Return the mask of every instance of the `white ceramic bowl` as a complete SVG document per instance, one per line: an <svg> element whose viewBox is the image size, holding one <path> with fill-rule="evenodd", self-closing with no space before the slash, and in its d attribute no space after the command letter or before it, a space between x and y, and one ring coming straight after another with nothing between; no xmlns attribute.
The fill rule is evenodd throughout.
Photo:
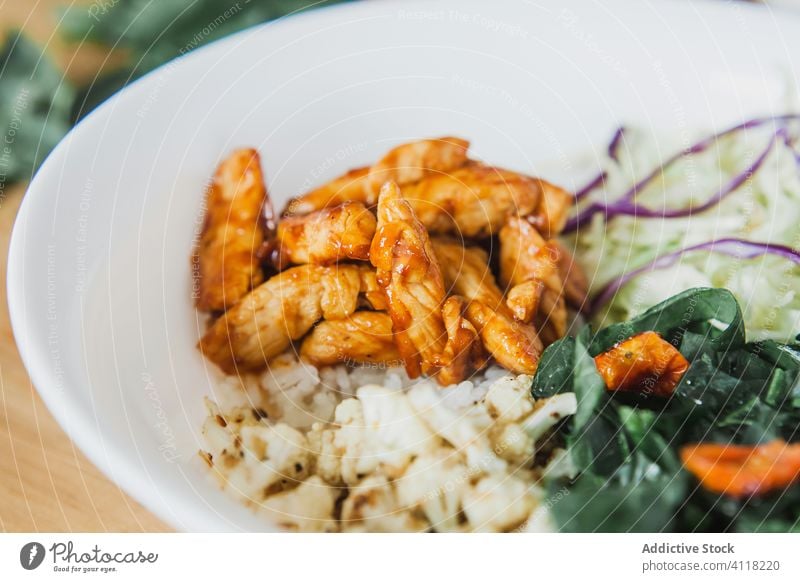
<svg viewBox="0 0 800 582"><path fill-rule="evenodd" d="M15 335L26 366L51 411L74 441L106 474L165 521L183 530L246 530L271 528L217 490L197 459L204 395L210 394L213 376L194 348L201 327L191 301L189 253L198 230L203 189L219 160L233 148L252 144L261 152L272 197L280 208L289 196L370 160L394 144L419 137L453 134L471 138L476 156L507 167L548 176L574 188L582 178L572 154L581 151L591 167L594 151L622 121L659 131L683 132L724 126L752 115L784 111L797 88L800 22L796 16L738 3L637 2L624 2L483 2L362 2L307 13L247 31L191 53L136 82L91 114L51 154L29 188L14 230L9 263L9 300Z"/></svg>

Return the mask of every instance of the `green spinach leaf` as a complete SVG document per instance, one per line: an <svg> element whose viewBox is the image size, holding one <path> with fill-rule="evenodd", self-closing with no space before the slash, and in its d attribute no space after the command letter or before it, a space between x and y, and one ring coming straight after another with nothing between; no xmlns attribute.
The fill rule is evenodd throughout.
<svg viewBox="0 0 800 582"><path fill-rule="evenodd" d="M800 484L763 497L740 500L705 491L683 467L678 454L682 446L704 442L756 445L780 438L792 443L800 440L800 346L769 341L746 344L741 312L733 296L726 289L691 289L655 306L630 322L612 325L594 335L586 326L574 340L566 338L552 345L544 353L532 385L532 393L539 398L572 390L579 402L576 414L560 427L578 476L572 481L552 480L547 487L568 491L551 510L561 529L568 531L796 531L800 517ZM592 358L635 334L654 330L674 344L691 363L669 400L659 399L660 406L634 395L607 391Z"/></svg>

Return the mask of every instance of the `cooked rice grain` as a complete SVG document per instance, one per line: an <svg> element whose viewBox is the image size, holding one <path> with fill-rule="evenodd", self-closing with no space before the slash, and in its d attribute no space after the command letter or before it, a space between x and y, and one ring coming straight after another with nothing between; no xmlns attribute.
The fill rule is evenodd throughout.
<svg viewBox="0 0 800 582"><path fill-rule="evenodd" d="M269 370L261 375L222 379L214 394L215 402L207 400L208 415L203 428L208 450L204 455L223 486L284 529L299 531L503 531L546 528L549 522L538 483L544 468L531 466L537 450L541 450L553 424L575 411L575 395L566 393L538 403L529 395L530 376L512 376L497 365L467 381L441 389L428 380L410 380L402 369L371 366L353 368L342 365L318 370L288 352L272 362ZM561 449L555 448L548 470L570 474L571 465Z"/></svg>

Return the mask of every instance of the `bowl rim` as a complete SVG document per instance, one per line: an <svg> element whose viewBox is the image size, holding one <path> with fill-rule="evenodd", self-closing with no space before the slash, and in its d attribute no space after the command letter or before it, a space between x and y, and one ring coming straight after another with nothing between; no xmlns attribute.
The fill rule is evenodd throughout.
<svg viewBox="0 0 800 582"><path fill-rule="evenodd" d="M157 79L165 69L178 66L185 61L205 58L206 53L231 49L253 35L264 34L273 27L309 24L340 12L372 12L383 9L388 4L400 5L403 0L383 1L383 8L376 3L346 0L339 4L316 7L312 5L270 21L248 27L173 58L127 84L81 119L45 157L26 188L12 227L7 261L6 288L10 323L15 343L31 383L60 427L82 453L105 477L160 520L177 531L242 531L220 515L195 515L182 495L166 494L158 499L144 493L152 487L151 479L138 463L129 458L112 442L106 441L99 448L94 440L94 418L70 398L58 399L58 393L51 388L59 383L51 367L45 346L25 341L28 321L25 308L24 265L25 228L31 219L35 220L32 208L46 193L41 192L39 185L68 155L70 142L92 132L94 126L110 115L121 100L125 100L128 93ZM267 522L264 529L281 531ZM423 5L419 0L414 0L413 4ZM116 459L112 465L108 458Z"/></svg>

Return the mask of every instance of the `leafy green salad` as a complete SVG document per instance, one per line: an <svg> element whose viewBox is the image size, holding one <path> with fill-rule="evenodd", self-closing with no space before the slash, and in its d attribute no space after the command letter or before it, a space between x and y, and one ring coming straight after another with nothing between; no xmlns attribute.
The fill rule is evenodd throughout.
<svg viewBox="0 0 800 582"><path fill-rule="evenodd" d="M726 289L694 288L678 294L630 320L610 325L595 333L588 325L575 338L565 337L546 348L531 386L534 397L542 398L573 391L578 399L577 413L561 424L554 438L564 441L574 466L573 475L549 479L547 485L553 502L550 511L560 531L707 531L774 532L800 531L800 345L772 340L747 341L742 310L733 294Z"/></svg>

